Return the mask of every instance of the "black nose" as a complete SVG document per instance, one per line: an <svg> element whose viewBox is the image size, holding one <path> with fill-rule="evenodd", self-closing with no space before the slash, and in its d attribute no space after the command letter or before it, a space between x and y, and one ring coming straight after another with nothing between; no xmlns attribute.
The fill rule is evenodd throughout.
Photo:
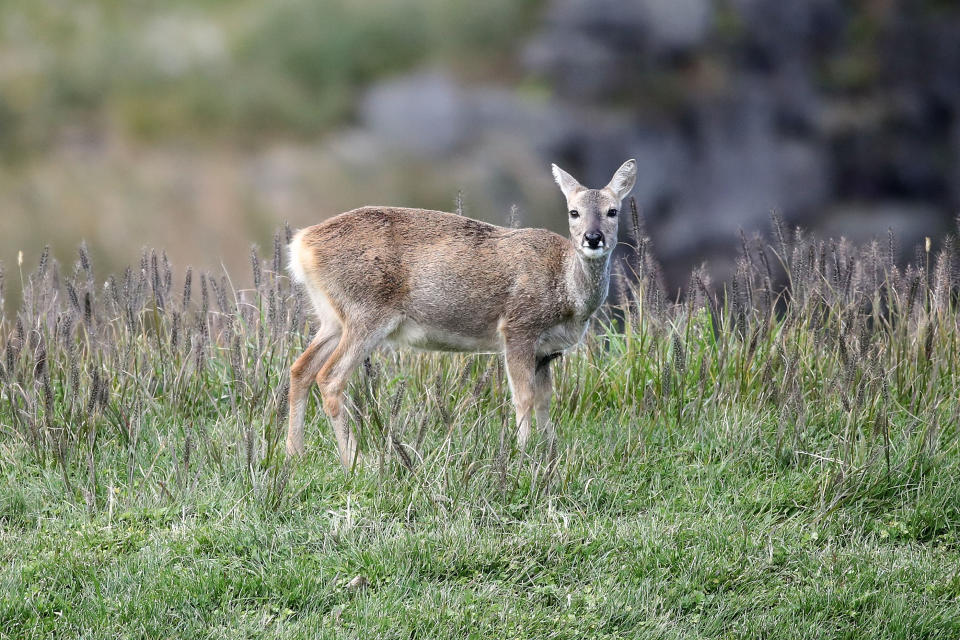
<svg viewBox="0 0 960 640"><path fill-rule="evenodd" d="M596 231L585 233L584 237L589 247L594 249L599 247L603 240L603 233Z"/></svg>

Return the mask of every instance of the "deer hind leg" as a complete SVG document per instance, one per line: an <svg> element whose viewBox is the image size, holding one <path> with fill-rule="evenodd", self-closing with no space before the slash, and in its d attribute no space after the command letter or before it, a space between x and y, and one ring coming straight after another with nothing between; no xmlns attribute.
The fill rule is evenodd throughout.
<svg viewBox="0 0 960 640"><path fill-rule="evenodd" d="M286 443L286 451L289 456L302 455L304 451L304 425L305 411L309 392L316 376L337 345L339 338L339 327L335 330L322 327L315 336L305 351L298 358L292 366L290 372L289 403L289 422Z"/></svg>
<svg viewBox="0 0 960 640"><path fill-rule="evenodd" d="M352 373L370 354L397 326L397 320L370 328L349 325L346 329L335 349L316 376L316 381L321 390L324 411L330 419L337 440L338 450L341 462L345 469L351 469L358 459L356 438L349 424L349 416L344 404L344 393Z"/></svg>
<svg viewBox="0 0 960 640"><path fill-rule="evenodd" d="M517 422L517 439L518 445L521 450L525 449L531 433L531 421L535 397L535 380L536 360L533 345L524 342L511 344L508 340L505 352L506 365Z"/></svg>

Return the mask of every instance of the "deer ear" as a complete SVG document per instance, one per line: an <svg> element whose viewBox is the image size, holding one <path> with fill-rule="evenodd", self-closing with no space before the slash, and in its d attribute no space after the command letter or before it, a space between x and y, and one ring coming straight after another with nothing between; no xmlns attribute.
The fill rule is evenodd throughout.
<svg viewBox="0 0 960 640"><path fill-rule="evenodd" d="M585 188L579 182L568 173L554 164L552 166L552 172L555 180L566 198L568 199L576 192Z"/></svg>
<svg viewBox="0 0 960 640"><path fill-rule="evenodd" d="M635 159L630 159L623 164L616 172L607 187L622 201L630 192L633 188L635 184L637 176L637 165Z"/></svg>

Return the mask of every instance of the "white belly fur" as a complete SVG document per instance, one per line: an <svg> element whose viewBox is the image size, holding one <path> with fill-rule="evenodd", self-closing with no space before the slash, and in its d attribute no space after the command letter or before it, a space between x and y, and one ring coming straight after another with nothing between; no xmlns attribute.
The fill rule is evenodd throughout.
<svg viewBox="0 0 960 640"><path fill-rule="evenodd" d="M421 324L409 319L404 319L393 333L387 337L386 343L394 348L407 347L423 350L483 353L495 353L503 350L503 345L499 335L495 330L491 336L468 336L442 329Z"/></svg>
<svg viewBox="0 0 960 640"><path fill-rule="evenodd" d="M395 348L408 347L421 350L484 353L501 353L504 347L502 339L498 331L492 331L490 335L478 336L469 336L430 326L421 324L405 318L386 339L386 344ZM563 351L580 342L586 332L589 323L570 321L553 326L543 333L537 341L536 354L539 357Z"/></svg>

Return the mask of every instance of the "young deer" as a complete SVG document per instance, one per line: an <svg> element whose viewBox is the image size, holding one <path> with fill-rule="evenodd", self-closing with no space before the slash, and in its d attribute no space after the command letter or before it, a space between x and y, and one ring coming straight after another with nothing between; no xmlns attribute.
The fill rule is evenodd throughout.
<svg viewBox="0 0 960 640"><path fill-rule="evenodd" d="M524 448L531 433L531 412L551 439L555 436L548 412L552 391L549 362L582 339L590 318L607 296L612 252L617 242L620 204L636 181L636 162L630 159L617 170L608 186L590 190L554 164L552 174L567 200L569 239L546 230L504 228L448 213L408 208L362 207L297 232L290 245L290 270L294 279L306 288L321 325L314 338L291 368L289 396L290 415L286 447L288 455L302 454L306 399L314 379L321 390L324 410L332 422L342 464L349 469L357 459L356 443L342 399L351 373L381 343L428 350L504 353L517 422L519 447Z"/></svg>

